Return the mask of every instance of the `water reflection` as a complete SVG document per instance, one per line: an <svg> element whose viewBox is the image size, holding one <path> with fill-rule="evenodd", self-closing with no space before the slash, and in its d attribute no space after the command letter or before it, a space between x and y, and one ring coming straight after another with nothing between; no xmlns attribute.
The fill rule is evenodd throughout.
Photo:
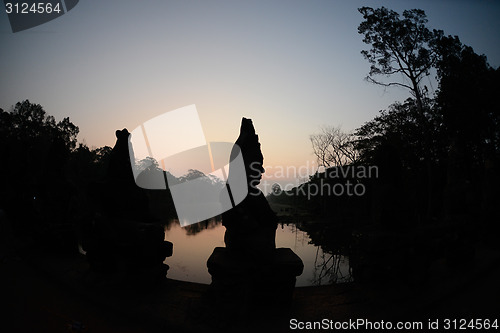
<svg viewBox="0 0 500 333"><path fill-rule="evenodd" d="M202 231L204 230L208 230L213 229L221 225L222 221L220 218L213 218L197 223L185 226L183 228L188 236L192 236L196 235ZM181 225L180 224L178 220L171 220L170 223L166 225L166 230L170 230L171 226L174 225L177 227Z"/></svg>
<svg viewBox="0 0 500 333"><path fill-rule="evenodd" d="M212 281L206 266L206 263L214 248L220 246L224 247L224 234L225 230L220 219L211 219L206 221L184 227L181 227L177 220L171 220L165 227L165 239L174 243L174 253L166 262L170 267L168 274L168 278L208 284ZM279 225L276 234L276 247L289 247L301 258L304 264L304 273L297 278L297 286L324 285L328 284L352 281L348 258L345 256L322 251L322 246L313 244L308 234L293 223L284 223Z"/></svg>
<svg viewBox="0 0 500 333"><path fill-rule="evenodd" d="M349 264L349 260L347 256L330 254L320 251L318 246L314 263L314 272L312 281L312 285L320 285L337 283L350 282L352 281L351 269Z"/></svg>

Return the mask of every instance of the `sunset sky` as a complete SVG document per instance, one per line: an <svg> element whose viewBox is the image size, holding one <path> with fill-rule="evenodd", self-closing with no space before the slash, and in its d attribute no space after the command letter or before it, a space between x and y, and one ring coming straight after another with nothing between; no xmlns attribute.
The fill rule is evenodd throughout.
<svg viewBox="0 0 500 333"><path fill-rule="evenodd" d="M111 1L81 0L75 8L58 19L25 31L12 34L6 13L0 13L0 107L8 111L14 103L27 99L42 106L59 121L66 116L80 128L79 141L94 147L115 144L114 131L126 127L131 131L146 121L165 112L192 104L196 105L207 141L236 141L242 117L252 118L261 143L268 170L276 170L278 166L303 166L314 161L309 137L323 125L341 125L344 130L355 129L392 103L409 97L409 92L396 88L385 90L364 81L370 67L359 52L367 47L356 30L363 17L356 9L363 6L378 7L382 5L399 12L405 9L420 8L426 11L430 27L444 30L445 34L458 35L463 43L472 46L477 53L484 53L493 67L500 66L500 1L175 1ZM435 82L429 82L431 89L436 87Z"/></svg>

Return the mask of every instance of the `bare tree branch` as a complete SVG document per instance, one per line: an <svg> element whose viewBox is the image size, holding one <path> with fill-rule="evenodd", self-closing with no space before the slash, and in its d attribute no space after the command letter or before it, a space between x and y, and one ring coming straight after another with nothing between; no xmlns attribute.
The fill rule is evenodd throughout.
<svg viewBox="0 0 500 333"><path fill-rule="evenodd" d="M384 83L376 80L369 76L368 75L365 79L370 82L375 84L387 87L391 86L395 86L395 85L404 87L408 89L413 90L413 88L412 87L402 83L396 82Z"/></svg>
<svg viewBox="0 0 500 333"><path fill-rule="evenodd" d="M340 127L329 126L325 127L322 127L320 133L311 135L310 138L313 148L313 152L317 159L319 165L324 167L341 166L356 163L359 157L359 153L355 148L354 142L356 137L353 134L342 131Z"/></svg>

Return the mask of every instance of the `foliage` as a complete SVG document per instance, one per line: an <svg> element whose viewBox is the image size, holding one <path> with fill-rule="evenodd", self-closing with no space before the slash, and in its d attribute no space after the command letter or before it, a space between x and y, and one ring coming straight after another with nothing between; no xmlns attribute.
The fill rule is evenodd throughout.
<svg viewBox="0 0 500 333"><path fill-rule="evenodd" d="M14 226L14 232L19 233L41 232L44 225L62 223L67 221L75 204L71 201L76 190L66 177L66 167L71 155L75 151L78 128L67 117L57 123L53 116L48 116L42 106L25 100L16 104L10 111L0 110L0 154L4 163L0 163L0 209L4 209L9 217L18 221Z"/></svg>
<svg viewBox="0 0 500 333"><path fill-rule="evenodd" d="M223 180L212 174L206 174L201 171L193 169L189 169L187 173L180 177L176 180L180 183L184 182L197 180L202 182L197 183L200 185L205 184L207 188L211 188L213 186L221 190L225 184Z"/></svg>
<svg viewBox="0 0 500 333"><path fill-rule="evenodd" d="M8 139L26 143L33 143L39 140L44 139L51 143L62 143L69 152L76 147L76 138L79 131L78 127L71 123L68 116L61 121L56 123L54 116L48 116L40 104L29 103L29 99L24 101L16 103L11 112L6 112L2 110L0 123L2 134Z"/></svg>
<svg viewBox="0 0 500 333"><path fill-rule="evenodd" d="M92 149L83 143L79 143L77 147L72 151L69 164L67 169L70 177L77 183L85 183L89 181L103 180L107 171L112 149L111 147L107 146Z"/></svg>
<svg viewBox="0 0 500 333"><path fill-rule="evenodd" d="M371 50L365 50L361 52L371 65L370 71L367 80L374 83L389 86L396 85L404 87L410 90L420 107L421 100L427 88L421 86L423 78L429 75L431 69L437 61L437 54L433 46L437 37L442 35L442 31L435 30L431 31L426 27L427 19L424 11L419 9L404 10L401 18L397 12L383 7L376 9L368 7L363 7L358 10L363 16L364 21L358 26L358 32L364 35L363 42L372 46ZM404 80L387 83L377 80L373 77L377 75L393 76L399 73ZM407 84L404 79L409 80Z"/></svg>
<svg viewBox="0 0 500 333"><path fill-rule="evenodd" d="M361 159L365 162L370 162L374 160L378 149L383 146L391 146L396 150L404 167L411 168L417 165L421 164L424 156L430 156L432 162L438 162L446 153L446 149L443 145L442 139L443 137L441 116L434 111L435 107L429 107L424 114L428 126L433 126L429 136L424 142L422 139L422 126L417 117L418 113L416 100L412 98L408 98L404 103L396 102L389 106L388 110L381 110L379 115L366 123L356 130L355 135L359 138L356 142L356 147L360 152ZM425 104L433 106L433 100L426 100Z"/></svg>
<svg viewBox="0 0 500 333"><path fill-rule="evenodd" d="M486 56L476 54L472 48L461 43L458 37L447 36L440 39L437 44L440 56L437 66L438 70L439 88L437 95L437 100L439 111L443 117L443 121L446 126L447 133L453 143L461 146L466 154L476 161L483 159L484 154L500 154L500 104L496 96L500 88L500 70L492 68L487 62Z"/></svg>
<svg viewBox="0 0 500 333"><path fill-rule="evenodd" d="M56 122L53 116L48 116L41 105L31 103L27 100L16 104L10 112L0 110L0 132L2 137L1 150L2 157L11 162L2 165L2 176L7 176L7 181L39 182L39 179L51 175L55 176L61 170L70 154L76 148L76 140L79 130L77 126L70 122L69 118L64 118L61 122Z"/></svg>
<svg viewBox="0 0 500 333"><path fill-rule="evenodd" d="M500 82L500 69L494 69L488 64L485 56L476 54L472 48L461 43L457 36L444 36L443 30L429 30L425 12L418 9L406 10L401 14L383 7L376 9L365 7L358 9L364 18L357 29L371 49L361 51L371 66L367 81L384 86L398 86L407 88L412 96L403 102L395 102L351 134L347 134L334 127L325 127L320 134L310 136L314 152L320 164L341 166L349 163L344 153L345 141L356 154L356 163L376 165L380 168L380 177L370 184L374 192L373 211L396 211L396 206L413 208L413 212L407 218L416 221L430 220L447 214L488 205L480 202L482 183L493 174L500 156L500 103L496 97ZM437 73L438 89L432 97L422 81L433 73ZM464 205L462 200L465 196L479 198ZM409 202L396 201L397 197Z"/></svg>

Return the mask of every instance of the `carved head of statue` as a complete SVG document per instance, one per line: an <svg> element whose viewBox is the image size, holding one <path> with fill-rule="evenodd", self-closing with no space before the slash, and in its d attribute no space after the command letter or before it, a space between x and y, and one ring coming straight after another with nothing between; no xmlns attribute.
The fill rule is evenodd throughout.
<svg viewBox="0 0 500 333"><path fill-rule="evenodd" d="M260 144L258 139L258 135L255 134L255 130L251 119L242 118L240 134L236 142L241 151L245 166L245 170L247 175L247 181L250 190L259 191L255 188L260 182L262 175L265 171L263 167L263 155L260 148Z"/></svg>

